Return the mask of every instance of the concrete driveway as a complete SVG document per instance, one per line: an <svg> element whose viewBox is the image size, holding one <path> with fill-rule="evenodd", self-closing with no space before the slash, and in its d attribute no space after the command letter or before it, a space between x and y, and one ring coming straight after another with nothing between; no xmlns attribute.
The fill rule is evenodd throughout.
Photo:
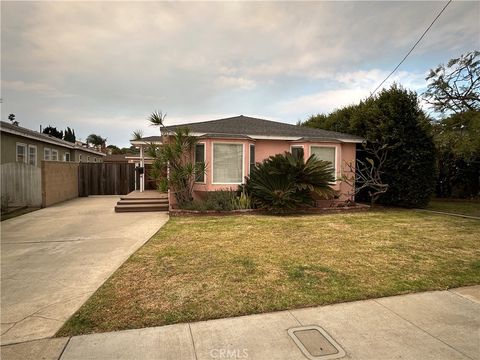
<svg viewBox="0 0 480 360"><path fill-rule="evenodd" d="M153 235L168 219L167 213L114 213L114 205L119 200L117 196L97 196L86 198L80 198L18 217L1 223L1 344L15 343L52 336L62 325L124 261Z"/></svg>

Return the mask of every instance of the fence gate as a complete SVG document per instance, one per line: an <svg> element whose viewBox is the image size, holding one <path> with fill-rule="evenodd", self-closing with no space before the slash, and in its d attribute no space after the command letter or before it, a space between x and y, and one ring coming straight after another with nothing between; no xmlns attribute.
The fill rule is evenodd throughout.
<svg viewBox="0 0 480 360"><path fill-rule="evenodd" d="M134 164L122 163L79 163L79 196L83 197L91 195L126 195L135 189L135 177Z"/></svg>

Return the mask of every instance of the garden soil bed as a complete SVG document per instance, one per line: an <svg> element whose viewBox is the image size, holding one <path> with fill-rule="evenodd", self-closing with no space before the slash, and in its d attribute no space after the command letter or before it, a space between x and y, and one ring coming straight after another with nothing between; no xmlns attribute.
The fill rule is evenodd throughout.
<svg viewBox="0 0 480 360"><path fill-rule="evenodd" d="M191 210L187 210L175 208L171 208L169 211L169 216L201 216L236 215L268 214L268 211L261 209L249 209L239 210L223 211L209 210L205 211ZM320 207L315 207L309 208L299 209L293 212L287 214L287 215L304 214L321 214L323 213L328 214L340 212L342 213L346 212L350 212L365 211L370 209L370 205L360 204L356 204L352 206Z"/></svg>

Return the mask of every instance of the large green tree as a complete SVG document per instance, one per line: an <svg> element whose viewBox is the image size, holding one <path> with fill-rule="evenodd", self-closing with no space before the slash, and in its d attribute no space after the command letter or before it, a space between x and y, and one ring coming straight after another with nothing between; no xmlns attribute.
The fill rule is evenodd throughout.
<svg viewBox="0 0 480 360"><path fill-rule="evenodd" d="M64 133L63 140L70 142L75 143L76 139L75 131L73 130L69 127L67 127Z"/></svg>
<svg viewBox="0 0 480 360"><path fill-rule="evenodd" d="M437 157L438 175L436 189L437 197L459 197L463 198L476 197L480 196L480 51L471 51L449 60L446 65L441 64L431 70L426 78L427 84L427 90L423 95L425 101L432 105L433 109L440 118L433 121L434 139L437 150Z"/></svg>
<svg viewBox="0 0 480 360"><path fill-rule="evenodd" d="M425 101L432 105L433 109L441 114L460 113L471 111L480 111L480 51L472 51L461 55L461 57L450 59L446 65L442 64L431 70L426 78L427 84L427 89L423 95Z"/></svg>
<svg viewBox="0 0 480 360"><path fill-rule="evenodd" d="M99 146L104 147L106 143L107 139L95 134L91 134L86 138L86 142L95 146Z"/></svg>
<svg viewBox="0 0 480 360"><path fill-rule="evenodd" d="M43 129L43 133L57 138L59 139L63 139L63 131L59 131L55 128L57 127L53 127L50 125Z"/></svg>
<svg viewBox="0 0 480 360"><path fill-rule="evenodd" d="M438 176L436 188L436 194L440 197L448 197L465 198L478 197L480 194L480 111L469 111L461 113L454 114L433 124L434 135L434 139L437 150L437 156Z"/></svg>
<svg viewBox="0 0 480 360"><path fill-rule="evenodd" d="M427 205L434 188L435 170L435 150L431 133L431 126L425 114L420 108L417 94L394 84L388 89L383 90L375 96L367 99L359 104L337 110L328 115L319 115L309 118L303 125L329 130L349 133L363 137L366 141L366 147L384 145L388 151L388 156L383 164L382 182L388 185L388 190L378 201L384 204L411 207L422 207ZM359 147L357 156L361 159L366 159L366 154Z"/></svg>

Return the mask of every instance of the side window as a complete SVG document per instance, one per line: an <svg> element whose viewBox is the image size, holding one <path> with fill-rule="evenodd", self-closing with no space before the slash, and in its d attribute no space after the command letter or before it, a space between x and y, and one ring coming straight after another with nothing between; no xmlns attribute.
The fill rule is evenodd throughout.
<svg viewBox="0 0 480 360"><path fill-rule="evenodd" d="M200 163L205 163L205 144L203 143L197 143L195 146L195 164ZM196 182L204 183L205 181L205 173L201 173L196 175Z"/></svg>
<svg viewBox="0 0 480 360"><path fill-rule="evenodd" d="M87 162L90 162L90 158L91 157L87 156Z"/></svg>
<svg viewBox="0 0 480 360"><path fill-rule="evenodd" d="M26 153L27 149L27 145L25 144L20 143L16 143L16 162L27 163L27 157Z"/></svg>
<svg viewBox="0 0 480 360"><path fill-rule="evenodd" d="M29 145L28 148L28 164L36 166L37 164L37 147L33 145Z"/></svg>
<svg viewBox="0 0 480 360"><path fill-rule="evenodd" d="M83 155L79 154L79 162L82 162L82 156Z"/></svg>
<svg viewBox="0 0 480 360"><path fill-rule="evenodd" d="M249 168L251 173L253 168L254 168L256 163L255 160L255 146L254 144L250 144L250 159L249 163L250 167Z"/></svg>
<svg viewBox="0 0 480 360"><path fill-rule="evenodd" d="M44 148L44 160L49 161L51 160L51 149L49 148Z"/></svg>
<svg viewBox="0 0 480 360"><path fill-rule="evenodd" d="M291 149L291 154L296 157L299 157L304 156L304 150L302 146L292 146Z"/></svg>
<svg viewBox="0 0 480 360"><path fill-rule="evenodd" d="M53 150L52 148L51 155L51 160L54 161L58 161L58 150Z"/></svg>
<svg viewBox="0 0 480 360"><path fill-rule="evenodd" d="M70 160L70 153L65 153L64 156L64 161L69 162Z"/></svg>

